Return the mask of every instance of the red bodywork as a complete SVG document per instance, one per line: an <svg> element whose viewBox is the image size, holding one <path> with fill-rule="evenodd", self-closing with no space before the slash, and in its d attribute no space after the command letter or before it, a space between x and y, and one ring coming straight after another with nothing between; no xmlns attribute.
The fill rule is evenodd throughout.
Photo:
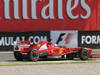
<svg viewBox="0 0 100 75"><path fill-rule="evenodd" d="M28 54L30 50L33 50L31 49L36 50L35 52L40 54L46 52L49 54L47 55L48 57L51 56L61 56L74 53L77 53L83 49L80 47L75 48L69 47L63 47L57 46L51 43L52 42L45 41L41 41L41 42L37 44L33 44L29 41L22 41L18 44L20 45L15 47L15 51L19 51L21 54ZM90 54L93 50L89 48L88 49L87 47L87 50ZM26 48L25 46L26 44ZM29 45L31 46L28 46ZM22 46L23 46L23 47L22 48ZM21 48L18 48L19 47ZM16 49L17 49L18 50L16 50Z"/></svg>

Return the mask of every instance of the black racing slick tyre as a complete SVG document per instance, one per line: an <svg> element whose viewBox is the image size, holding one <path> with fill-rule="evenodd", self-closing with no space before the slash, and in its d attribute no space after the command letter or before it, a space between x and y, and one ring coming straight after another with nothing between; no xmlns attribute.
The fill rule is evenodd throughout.
<svg viewBox="0 0 100 75"><path fill-rule="evenodd" d="M88 59L90 56L90 54L88 50L84 48L79 52L79 58L82 60L88 60Z"/></svg>
<svg viewBox="0 0 100 75"><path fill-rule="evenodd" d="M14 56L17 61L23 61L22 54L18 52L14 52Z"/></svg>
<svg viewBox="0 0 100 75"><path fill-rule="evenodd" d="M35 62L39 60L39 53L37 53L33 50L30 50L28 56L29 54L29 59L30 61L34 61Z"/></svg>

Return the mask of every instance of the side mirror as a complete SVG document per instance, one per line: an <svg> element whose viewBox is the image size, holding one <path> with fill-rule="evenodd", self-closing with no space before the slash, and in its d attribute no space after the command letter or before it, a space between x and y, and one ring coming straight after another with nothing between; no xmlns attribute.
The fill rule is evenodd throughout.
<svg viewBox="0 0 100 75"><path fill-rule="evenodd" d="M54 44L54 46L59 46L56 44Z"/></svg>

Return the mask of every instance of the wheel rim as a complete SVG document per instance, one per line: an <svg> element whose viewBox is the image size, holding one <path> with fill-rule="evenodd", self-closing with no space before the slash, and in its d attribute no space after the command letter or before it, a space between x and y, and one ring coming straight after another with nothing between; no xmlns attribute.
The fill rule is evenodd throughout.
<svg viewBox="0 0 100 75"><path fill-rule="evenodd" d="M85 52L82 54L83 58L88 58L88 54L89 53Z"/></svg>
<svg viewBox="0 0 100 75"><path fill-rule="evenodd" d="M85 60L89 58L89 52L87 50L83 50L81 53L81 59Z"/></svg>
<svg viewBox="0 0 100 75"><path fill-rule="evenodd" d="M30 57L32 61L37 61L39 58L39 54L35 52L31 51L30 53Z"/></svg>

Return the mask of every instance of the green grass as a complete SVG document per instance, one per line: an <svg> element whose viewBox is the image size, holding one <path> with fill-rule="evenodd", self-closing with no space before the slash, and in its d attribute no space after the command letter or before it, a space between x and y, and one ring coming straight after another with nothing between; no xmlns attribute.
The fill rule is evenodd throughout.
<svg viewBox="0 0 100 75"><path fill-rule="evenodd" d="M0 66L16 66L29 65L44 65L49 64L47 65L52 64L72 64L85 63L100 63L100 60L89 60L85 61L77 60L71 60L73 61L69 60L71 61L67 60L65 61L49 61L39 62L41 61L35 62L0 62Z"/></svg>

